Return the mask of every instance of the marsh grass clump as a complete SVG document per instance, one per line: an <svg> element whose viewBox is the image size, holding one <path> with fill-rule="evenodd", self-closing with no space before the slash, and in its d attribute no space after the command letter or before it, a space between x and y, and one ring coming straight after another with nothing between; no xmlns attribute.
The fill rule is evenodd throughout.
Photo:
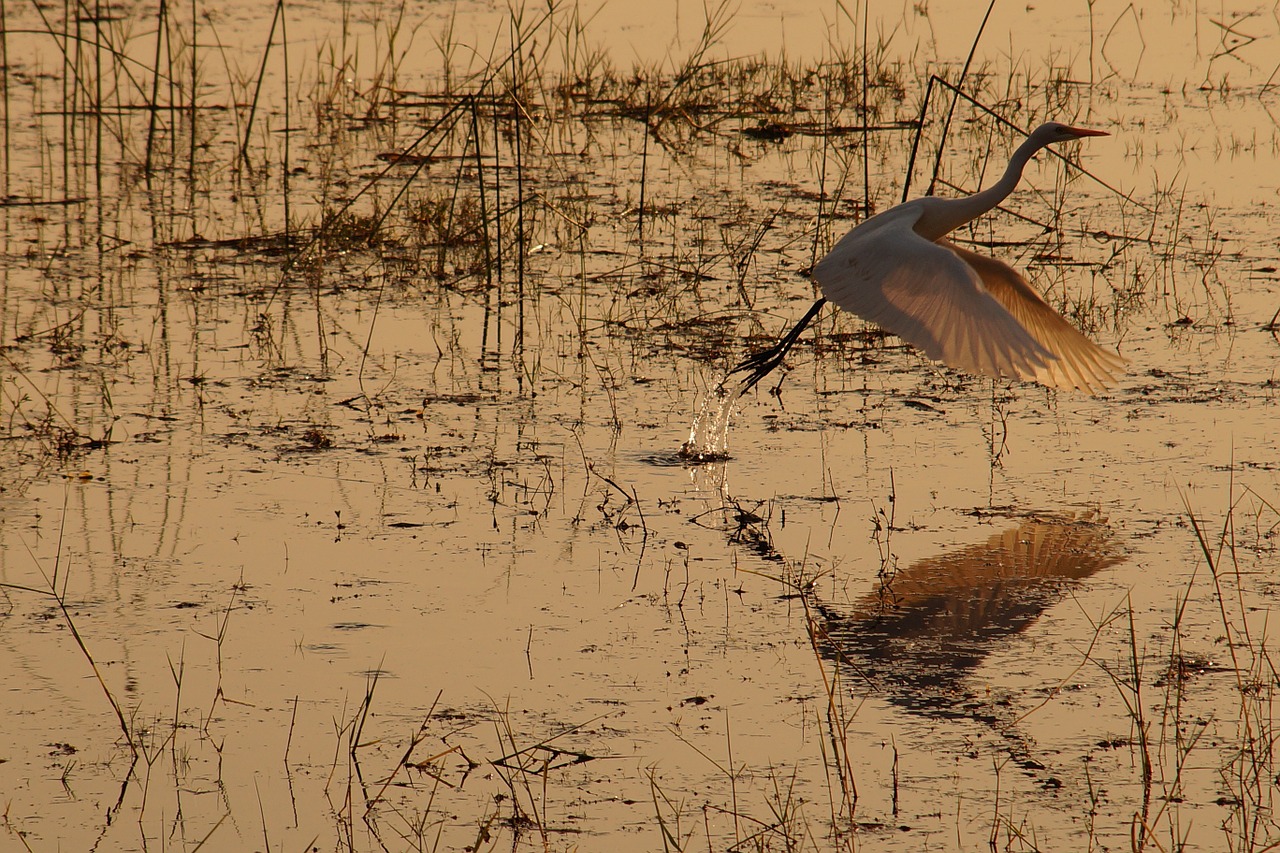
<svg viewBox="0 0 1280 853"><path fill-rule="evenodd" d="M373 249L388 239L383 227L385 216L375 211L367 214L358 213L348 208L326 212L321 221L319 232L322 238L321 247L324 252L341 253Z"/></svg>
<svg viewBox="0 0 1280 853"><path fill-rule="evenodd" d="M483 208L477 194L452 195L436 194L427 192L412 199L406 205L404 218L410 230L410 242L423 260L423 265L434 277L441 278L454 274L482 273L491 256Z"/></svg>
<svg viewBox="0 0 1280 853"><path fill-rule="evenodd" d="M333 448L335 443L331 434L323 428L316 426L310 426L303 430L300 437L305 448L313 450L327 450Z"/></svg>

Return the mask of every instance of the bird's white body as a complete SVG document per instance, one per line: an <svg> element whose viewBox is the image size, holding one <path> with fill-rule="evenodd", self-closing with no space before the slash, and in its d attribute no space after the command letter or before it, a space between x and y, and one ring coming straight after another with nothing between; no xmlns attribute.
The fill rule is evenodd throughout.
<svg viewBox="0 0 1280 853"><path fill-rule="evenodd" d="M992 186L969 197L950 199L928 197L907 201L856 225L814 268L813 276L829 301L876 324L924 351L929 357L968 372L994 377L1037 381L1049 387L1073 387L1093 394L1112 382L1125 363L1121 357L1097 346L1048 305L1017 271L1001 261L959 247L944 239L951 231L994 208L1014 190L1030 157L1048 144L1106 133L1049 122L1038 127L1015 151L1003 176ZM751 371L741 390L747 389L776 366L824 301L819 300L806 316L776 347L748 359L731 372Z"/></svg>
<svg viewBox="0 0 1280 853"><path fill-rule="evenodd" d="M956 199L928 197L908 201L870 218L853 229L814 267L813 274L827 300L876 324L952 367L987 376L1033 380L1052 387L1074 387L1092 393L1114 381L1114 374L1123 367L1123 359L1098 347L1049 306L1019 273L1001 261L960 248L944 239L949 232L996 206L1016 187L1027 161L1039 149L1056 141L1103 134L1049 122L1033 132L1014 154L1003 177L993 187L969 197Z"/></svg>

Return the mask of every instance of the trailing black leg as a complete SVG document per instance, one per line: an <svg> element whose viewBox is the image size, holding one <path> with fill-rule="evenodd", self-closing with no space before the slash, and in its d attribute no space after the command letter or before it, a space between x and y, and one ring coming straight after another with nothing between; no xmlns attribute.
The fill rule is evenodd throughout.
<svg viewBox="0 0 1280 853"><path fill-rule="evenodd" d="M732 369L726 377L726 380L735 374L744 372L748 373L742 383L739 394L743 394L756 384L778 366L804 330L814 319L826 302L826 298L818 298L797 324L782 338L774 346L750 356Z"/></svg>

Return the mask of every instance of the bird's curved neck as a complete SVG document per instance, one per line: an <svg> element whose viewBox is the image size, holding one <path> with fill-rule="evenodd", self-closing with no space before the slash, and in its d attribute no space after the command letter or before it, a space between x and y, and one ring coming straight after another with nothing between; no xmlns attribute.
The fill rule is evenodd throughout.
<svg viewBox="0 0 1280 853"><path fill-rule="evenodd" d="M1035 153L1048 144L1033 135L1024 141L1013 154L1003 175L996 183L981 191L968 197L938 200L933 216L923 217L917 224L916 231L931 241L935 241L960 226L991 210L1008 196L1015 189L1021 178L1024 168Z"/></svg>

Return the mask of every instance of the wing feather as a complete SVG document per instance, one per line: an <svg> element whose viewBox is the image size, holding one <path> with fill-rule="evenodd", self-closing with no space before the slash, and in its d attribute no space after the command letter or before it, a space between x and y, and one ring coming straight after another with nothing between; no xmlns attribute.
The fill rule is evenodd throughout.
<svg viewBox="0 0 1280 853"><path fill-rule="evenodd" d="M1114 382L1126 363L1125 359L1100 347L1079 331L1043 300L1021 274L1000 260L984 256L943 241L938 242L952 251L978 275L985 287L1044 348L1055 357L1035 379L1051 387L1073 386L1088 393L1096 393Z"/></svg>
<svg viewBox="0 0 1280 853"><path fill-rule="evenodd" d="M920 237L913 229L923 210L910 201L874 217L848 233L812 272L827 299L896 335L925 352L929 357L968 372L999 378L1034 379L1049 373L1054 356L987 290L978 274L953 250Z"/></svg>
<svg viewBox="0 0 1280 853"><path fill-rule="evenodd" d="M813 274L827 299L894 334L951 367L991 377L1036 381L1051 387L1074 387L1093 394L1115 381L1126 360L1096 345L1049 306L1018 272L1003 262L963 249L947 241L932 242L914 231L929 200L923 199L893 207L854 228L815 266Z"/></svg>

